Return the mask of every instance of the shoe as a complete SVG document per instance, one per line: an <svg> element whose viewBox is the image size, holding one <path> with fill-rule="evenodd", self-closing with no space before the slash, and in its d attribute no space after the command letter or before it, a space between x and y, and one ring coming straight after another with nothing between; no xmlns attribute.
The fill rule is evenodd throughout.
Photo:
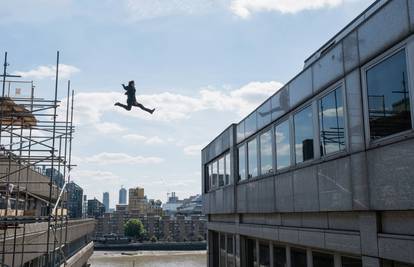
<svg viewBox="0 0 414 267"><path fill-rule="evenodd" d="M116 106L120 106L120 104L121 103L117 102L113 105Z"/></svg>
<svg viewBox="0 0 414 267"><path fill-rule="evenodd" d="M152 115L155 110L155 108L153 108L150 112Z"/></svg>

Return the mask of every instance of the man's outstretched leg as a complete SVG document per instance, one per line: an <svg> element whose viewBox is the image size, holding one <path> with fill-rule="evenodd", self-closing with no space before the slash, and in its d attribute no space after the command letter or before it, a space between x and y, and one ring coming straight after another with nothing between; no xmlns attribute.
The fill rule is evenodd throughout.
<svg viewBox="0 0 414 267"><path fill-rule="evenodd" d="M132 106L129 104L127 105L117 102L113 105L118 106L119 106L129 111L131 110Z"/></svg>
<svg viewBox="0 0 414 267"><path fill-rule="evenodd" d="M138 107L147 112L151 114L153 114L153 112L155 111L155 107L154 109L149 109L144 106L141 104L137 102L136 101L133 105Z"/></svg>

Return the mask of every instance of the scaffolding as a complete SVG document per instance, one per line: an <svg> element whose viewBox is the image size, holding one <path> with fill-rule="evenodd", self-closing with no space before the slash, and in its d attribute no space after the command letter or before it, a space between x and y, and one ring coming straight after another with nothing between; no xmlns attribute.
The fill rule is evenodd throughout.
<svg viewBox="0 0 414 267"><path fill-rule="evenodd" d="M36 257L38 266L57 266L66 265L68 233L67 193L66 186L70 179L70 174L73 167L71 163L72 139L74 134L73 115L74 94L69 80L65 92L66 99L62 102L58 100L59 76L59 51L56 57L56 72L52 99L48 99L37 96L33 81L22 81L19 76L7 74L8 64L6 51L2 79L2 92L0 100L0 266L23 266L28 258Z"/></svg>

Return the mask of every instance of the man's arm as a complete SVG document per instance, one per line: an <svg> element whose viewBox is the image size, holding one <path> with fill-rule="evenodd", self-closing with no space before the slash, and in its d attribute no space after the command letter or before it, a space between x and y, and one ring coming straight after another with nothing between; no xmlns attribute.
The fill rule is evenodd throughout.
<svg viewBox="0 0 414 267"><path fill-rule="evenodd" d="M123 83L122 85L124 89L124 90L128 90L127 85L126 87Z"/></svg>

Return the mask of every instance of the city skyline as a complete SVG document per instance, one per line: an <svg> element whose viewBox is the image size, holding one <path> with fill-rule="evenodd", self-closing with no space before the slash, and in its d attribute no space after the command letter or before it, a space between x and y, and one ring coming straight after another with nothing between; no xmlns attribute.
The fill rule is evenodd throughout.
<svg viewBox="0 0 414 267"><path fill-rule="evenodd" d="M101 199L103 191L115 196L121 184L129 188L139 184L146 188L148 194L163 201L167 200L167 192L175 192L184 198L200 192L200 149L230 123L238 121L290 79L303 65L303 60L370 4L372 0L323 0L314 5L305 0L296 5L284 4L265 4L249 5L242 1L231 0L203 1L176 1L175 6L161 1L91 1L85 6L83 1L71 0L58 2L49 0L39 2L31 0L24 2L30 12L21 9L22 1L8 2L1 11L0 28L8 38L0 39L0 47L9 52L9 72L34 80L40 96L48 95L53 89L55 50L61 50L61 88L69 77L76 92L75 110L76 142L73 146L73 164L77 165L72 174L72 179L83 188L88 197ZM115 101L124 101L121 84L133 79L136 81L138 99L146 105L158 108L152 117L137 110L127 112L112 106ZM118 200L112 196L109 203L112 208ZM228 111L225 116L220 115L222 110ZM63 92L58 99L65 99Z"/></svg>

